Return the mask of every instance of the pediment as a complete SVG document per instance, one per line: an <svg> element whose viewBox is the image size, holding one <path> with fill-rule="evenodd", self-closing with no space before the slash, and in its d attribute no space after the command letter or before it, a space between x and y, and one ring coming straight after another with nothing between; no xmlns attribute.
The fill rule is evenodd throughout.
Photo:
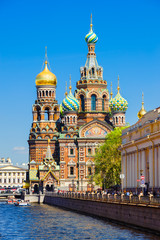
<svg viewBox="0 0 160 240"><path fill-rule="evenodd" d="M11 165L7 165L9 166L4 166L0 167L0 170L11 170L9 171L14 170L18 170L16 171L20 170L24 170L26 169L22 169L22 168Z"/></svg>
<svg viewBox="0 0 160 240"><path fill-rule="evenodd" d="M79 134L80 138L105 138L106 135L113 130L111 126L105 122L103 122L98 120L94 120L84 125L80 130Z"/></svg>

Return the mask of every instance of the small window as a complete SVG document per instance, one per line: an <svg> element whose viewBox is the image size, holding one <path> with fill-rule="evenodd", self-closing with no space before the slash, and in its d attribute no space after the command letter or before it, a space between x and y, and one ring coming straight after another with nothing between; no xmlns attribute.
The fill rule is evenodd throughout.
<svg viewBox="0 0 160 240"><path fill-rule="evenodd" d="M70 175L74 175L74 167L70 167Z"/></svg>
<svg viewBox="0 0 160 240"><path fill-rule="evenodd" d="M70 155L73 155L74 152L73 149L70 149Z"/></svg>
<svg viewBox="0 0 160 240"><path fill-rule="evenodd" d="M91 148L88 148L88 155L91 155Z"/></svg>
<svg viewBox="0 0 160 240"><path fill-rule="evenodd" d="M92 172L91 167L88 167L88 175L92 175Z"/></svg>

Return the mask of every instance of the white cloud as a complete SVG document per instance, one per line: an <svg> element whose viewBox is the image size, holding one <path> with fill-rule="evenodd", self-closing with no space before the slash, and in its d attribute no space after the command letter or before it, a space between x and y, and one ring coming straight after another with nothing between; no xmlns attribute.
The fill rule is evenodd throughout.
<svg viewBox="0 0 160 240"><path fill-rule="evenodd" d="M16 151L24 151L25 149L25 147L14 147L13 150Z"/></svg>

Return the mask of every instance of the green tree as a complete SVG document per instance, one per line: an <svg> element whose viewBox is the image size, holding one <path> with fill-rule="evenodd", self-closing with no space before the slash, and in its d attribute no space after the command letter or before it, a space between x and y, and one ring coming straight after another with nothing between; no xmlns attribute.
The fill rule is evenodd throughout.
<svg viewBox="0 0 160 240"><path fill-rule="evenodd" d="M106 136L106 138L105 143L98 148L94 159L96 171L95 170L94 180L96 184L101 186L105 185L105 188L108 188L114 185L120 184L121 161L121 153L119 149L122 143L121 139L122 131L125 127L121 128L116 128Z"/></svg>

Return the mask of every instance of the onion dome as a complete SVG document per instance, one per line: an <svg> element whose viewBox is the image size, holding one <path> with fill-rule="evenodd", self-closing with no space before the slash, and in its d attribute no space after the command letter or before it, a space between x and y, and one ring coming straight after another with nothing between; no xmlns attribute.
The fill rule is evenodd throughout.
<svg viewBox="0 0 160 240"><path fill-rule="evenodd" d="M99 40L98 39L97 35L93 32L92 27L93 26L92 23L92 13L91 16L91 20L90 29L89 33L85 36L85 40L88 44L91 43L95 43Z"/></svg>
<svg viewBox="0 0 160 240"><path fill-rule="evenodd" d="M36 81L36 85L51 85L56 86L57 84L57 79L55 75L50 71L49 71L48 67L48 63L46 59L45 63L45 67L43 71L37 75L36 79L35 83Z"/></svg>
<svg viewBox="0 0 160 240"><path fill-rule="evenodd" d="M111 98L109 104L109 106L112 112L126 112L126 111L128 107L128 102L120 95L119 90L120 90L119 83L119 76L118 79L118 92L116 96L114 97L116 98L112 98L112 94L111 94ZM110 92L112 93L112 91Z"/></svg>
<svg viewBox="0 0 160 240"><path fill-rule="evenodd" d="M147 112L144 108L144 102L143 98L144 96L142 92L142 108L140 110L137 115L140 120Z"/></svg>
<svg viewBox="0 0 160 240"><path fill-rule="evenodd" d="M62 104L63 111L78 111L79 107L79 102L73 95L71 91L72 88L70 84L69 90L70 88L70 92L67 96L67 92L65 93L66 97L63 99Z"/></svg>

